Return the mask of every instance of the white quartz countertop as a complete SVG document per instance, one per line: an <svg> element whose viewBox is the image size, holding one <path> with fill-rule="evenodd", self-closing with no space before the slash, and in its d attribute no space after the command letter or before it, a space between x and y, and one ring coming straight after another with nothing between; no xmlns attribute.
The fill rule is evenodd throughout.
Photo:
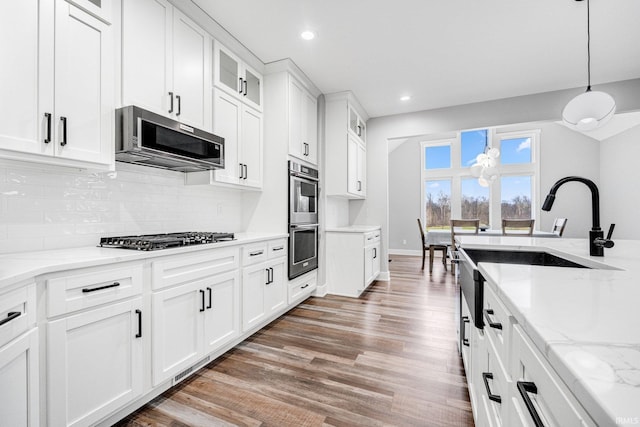
<svg viewBox="0 0 640 427"><path fill-rule="evenodd" d="M494 249L541 250L561 256L582 264L606 269L586 269L486 263L479 263L478 267L488 284L501 298L523 329L598 425L628 425L640 423L640 241L616 240L613 248L605 250L605 257L592 257L588 255L587 239L541 239L531 238L464 236L459 239L462 248Z"/></svg>
<svg viewBox="0 0 640 427"><path fill-rule="evenodd" d="M141 260L155 257L227 247L280 238L286 238L289 234L265 233L235 233L235 240L152 251L143 251L115 248L87 247L20 253L0 255L0 288L31 279L39 275L58 271L103 265L119 262Z"/></svg>
<svg viewBox="0 0 640 427"><path fill-rule="evenodd" d="M357 233L362 233L380 230L382 226L376 225L352 225L351 226L327 228L325 231L330 232Z"/></svg>

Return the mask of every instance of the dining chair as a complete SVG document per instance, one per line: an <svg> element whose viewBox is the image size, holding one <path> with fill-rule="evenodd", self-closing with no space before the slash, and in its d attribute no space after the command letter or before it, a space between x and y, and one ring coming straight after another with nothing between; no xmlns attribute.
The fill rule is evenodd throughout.
<svg viewBox="0 0 640 427"><path fill-rule="evenodd" d="M422 245L422 265L421 269L424 270L426 254L427 248L429 251L429 273L432 273L433 265L433 258L436 250L442 251L442 262L446 271L446 258L447 246L445 245L431 244L427 245L426 238L424 233L424 229L421 222L420 218L417 219Z"/></svg>
<svg viewBox="0 0 640 427"><path fill-rule="evenodd" d="M455 235L477 235L479 231L480 219L450 219L451 235L451 250L454 251L456 247L455 242ZM455 272L453 258L451 261L451 271L453 275Z"/></svg>
<svg viewBox="0 0 640 427"><path fill-rule="evenodd" d="M566 226L567 220L567 218L555 218L551 232L559 237L562 237L562 235Z"/></svg>
<svg viewBox="0 0 640 427"><path fill-rule="evenodd" d="M533 233L535 219L502 219L502 235L518 235L531 236Z"/></svg>

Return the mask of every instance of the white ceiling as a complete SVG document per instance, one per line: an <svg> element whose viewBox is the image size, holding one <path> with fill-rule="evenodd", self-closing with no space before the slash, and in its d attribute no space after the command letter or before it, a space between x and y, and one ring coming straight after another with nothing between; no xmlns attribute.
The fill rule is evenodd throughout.
<svg viewBox="0 0 640 427"><path fill-rule="evenodd" d="M564 0L453 0L192 0L265 63L291 57L324 94L351 89L371 117L417 111L569 88L586 86L586 1ZM640 77L640 0L591 0L591 18L592 83L597 90L597 84ZM298 36L305 29L313 29L319 36L309 43ZM413 96L409 102L400 102L399 97L406 94Z"/></svg>

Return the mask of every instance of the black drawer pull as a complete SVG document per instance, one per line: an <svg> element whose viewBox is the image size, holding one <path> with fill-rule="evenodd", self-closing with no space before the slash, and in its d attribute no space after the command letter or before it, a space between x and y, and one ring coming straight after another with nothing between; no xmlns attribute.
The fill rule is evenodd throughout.
<svg viewBox="0 0 640 427"><path fill-rule="evenodd" d="M494 374L485 372L486 373L482 373L482 375L484 383L489 399L496 402L501 404L501 396L493 394L491 392L488 382L489 379L493 380L493 375Z"/></svg>
<svg viewBox="0 0 640 427"><path fill-rule="evenodd" d="M135 312L137 314L138 320L138 331L135 337L138 338L142 337L142 311L138 309L136 309Z"/></svg>
<svg viewBox="0 0 640 427"><path fill-rule="evenodd" d="M485 309L484 312L485 317L488 321L488 325L492 328L502 330L502 324L497 322L492 322L490 315L491 315L495 314L493 309Z"/></svg>
<svg viewBox="0 0 640 427"><path fill-rule="evenodd" d="M265 252L262 250L258 250L260 251L257 251L249 253L249 256L253 257L254 256L262 255Z"/></svg>
<svg viewBox="0 0 640 427"><path fill-rule="evenodd" d="M212 288L208 287L207 286L208 296L208 304L206 308L209 309L213 308L212 307Z"/></svg>
<svg viewBox="0 0 640 427"><path fill-rule="evenodd" d="M466 336L466 324L470 323L469 317L467 316L463 316L462 319L462 329L461 333L462 339L462 344L466 346L470 346L468 337L467 339Z"/></svg>
<svg viewBox="0 0 640 427"><path fill-rule="evenodd" d="M109 285L106 285L94 288L83 288L82 291L84 293L88 293L106 289L120 286L120 284L119 282L115 282Z"/></svg>
<svg viewBox="0 0 640 427"><path fill-rule="evenodd" d="M301 287L300 289L304 289L310 286L309 285L308 283L302 286Z"/></svg>
<svg viewBox="0 0 640 427"><path fill-rule="evenodd" d="M280 251L284 249L284 247L282 246L275 248L272 249L273 252L278 251Z"/></svg>
<svg viewBox="0 0 640 427"><path fill-rule="evenodd" d="M521 395L529 413L536 427L545 427L539 415L530 398L528 393L537 394L537 386L532 382L517 381L517 387Z"/></svg>
<svg viewBox="0 0 640 427"><path fill-rule="evenodd" d="M1 326L15 319L21 315L21 312L9 312L6 318L0 321L0 326Z"/></svg>

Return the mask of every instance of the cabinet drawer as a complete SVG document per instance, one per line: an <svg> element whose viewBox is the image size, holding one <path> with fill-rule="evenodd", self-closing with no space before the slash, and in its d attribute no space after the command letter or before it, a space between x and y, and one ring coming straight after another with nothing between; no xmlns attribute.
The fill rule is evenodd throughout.
<svg viewBox="0 0 640 427"><path fill-rule="evenodd" d="M250 244L243 247L243 253L242 258L243 266L251 265L257 263L265 261L268 259L268 246L267 242L260 242L258 243Z"/></svg>
<svg viewBox="0 0 640 427"><path fill-rule="evenodd" d="M289 282L288 303L290 305L299 302L307 297L316 289L317 285L317 272L314 272L304 275L293 280Z"/></svg>
<svg viewBox="0 0 640 427"><path fill-rule="evenodd" d="M367 245L373 244L380 241L380 237L381 233L380 230L377 230L372 232L368 232L364 234L364 244Z"/></svg>
<svg viewBox="0 0 640 427"><path fill-rule="evenodd" d="M497 350L490 340L486 340L484 348L479 354L480 360L474 361L474 365L480 370L477 373L477 380L474 385L478 391L478 401L480 405L480 411L484 411L484 417L490 426L512 426L509 420L510 414L510 396L512 383L509 380L507 373L502 362L497 354Z"/></svg>
<svg viewBox="0 0 640 427"><path fill-rule="evenodd" d="M36 323L35 284L33 283L5 293L0 294L0 347L27 331L30 327Z"/></svg>
<svg viewBox="0 0 640 427"><path fill-rule="evenodd" d="M533 417L525 402L525 398L531 401L544 426L555 427L575 427L594 426L594 423L561 380L539 353L518 325L515 325L513 334L514 352L513 367L515 371L513 375L513 414L515 425L534 426ZM529 389L521 392L518 386L522 382L519 387ZM535 392L531 390L535 388Z"/></svg>
<svg viewBox="0 0 640 427"><path fill-rule="evenodd" d="M46 280L48 308L48 316L51 317L92 307L140 294L142 290L143 275L141 264L130 264L107 268L92 268L69 271L52 277Z"/></svg>
<svg viewBox="0 0 640 427"><path fill-rule="evenodd" d="M484 285L483 319L484 323L484 330L490 340L495 347L498 357L502 362L505 367L510 366L508 358L509 354L508 348L510 341L512 332L511 319L506 308L489 285Z"/></svg>
<svg viewBox="0 0 640 427"><path fill-rule="evenodd" d="M226 248L222 249L201 251L172 256L164 257L152 263L152 289L156 290L204 278L228 271L237 269L239 266L239 257L237 248Z"/></svg>
<svg viewBox="0 0 640 427"><path fill-rule="evenodd" d="M279 240L268 241L268 259L272 259L284 256L286 256L287 252L287 239L277 239Z"/></svg>

